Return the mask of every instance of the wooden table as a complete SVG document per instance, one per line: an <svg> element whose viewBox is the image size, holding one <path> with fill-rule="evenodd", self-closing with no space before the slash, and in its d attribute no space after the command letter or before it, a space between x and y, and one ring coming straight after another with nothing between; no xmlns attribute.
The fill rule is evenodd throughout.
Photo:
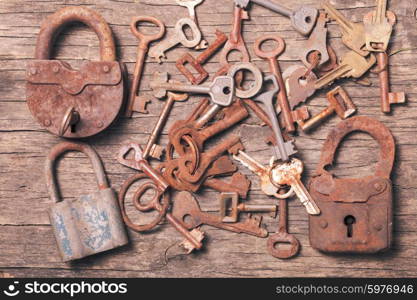
<svg viewBox="0 0 417 300"><path fill-rule="evenodd" d="M119 59L125 63L131 73L135 64L137 41L128 28L131 18L138 15L153 15L164 21L170 33L179 18L187 16L186 9L175 4L175 0L97 1L31 1L11 0L0 3L0 174L0 270L13 276L158 277L220 277L367 276L396 277L417 275L417 183L416 119L417 77L415 51L405 51L390 57L392 91L406 91L409 104L394 106L391 116L380 112L378 79L373 73L368 76L373 86L365 87L348 80L341 82L359 108L358 115L371 116L383 122L393 131L397 144L397 160L392 177L394 186L395 212L394 246L389 253L364 256L342 255L325 255L311 248L308 239L308 215L297 199L290 200L289 228L302 243L302 250L297 258L286 261L275 259L266 252L266 239L236 234L203 226L207 236L204 251L184 256L175 245L182 239L168 223L161 224L153 233L141 234L130 232L130 245L71 264L64 264L60 260L46 210L52 203L46 191L44 173L45 158L50 148L62 140L47 132L34 121L25 102L25 64L32 59L41 22L50 14L67 5L82 5L98 11L109 23L115 35ZM116 163L115 156L121 143L131 139L144 145L164 103L150 96L149 86L151 74L156 71L167 71L175 80L185 80L175 67L176 58L189 49L178 48L168 53L168 61L160 65L148 59L142 84L142 94L150 97L149 114L135 114L133 119L119 119L115 125L101 134L87 141L97 149L103 160L108 176L114 189L119 190L122 183L135 172ZM244 36L254 62L267 72L267 64L253 55L253 44L255 39L265 33L279 33L287 43L286 52L279 59L283 70L301 62L297 60L296 49L303 38L290 27L288 19L255 5L250 11L251 21L245 21ZM358 133L350 136L343 144L334 171L338 176L359 176L372 173L378 154L378 146L368 135ZM76 198L81 194L95 191L95 181L88 160L80 154L70 153L59 164L59 178L64 198ZM70 63L82 59L98 59L98 41L95 35L84 26L75 25L64 31L58 39L55 56ZM391 1L390 9L397 13L398 21L392 40L392 50L417 46L417 21L413 14L417 6L413 0ZM214 30L231 31L233 1L207 0L197 10L204 36L210 41L214 40ZM334 117L309 135L301 133L295 137L300 156L306 164L305 183L310 179L318 162L322 144L328 133L340 120ZM358 22L374 5L374 0L352 1L331 1L351 19ZM272 152L257 133L255 138L245 143L248 153L264 163L268 162ZM201 99L193 96L189 101L176 104L161 142L165 146L167 130L174 120L184 118ZM249 199L251 203L275 203L260 192L258 179L240 165L241 171L253 181ZM215 212L218 208L218 193L208 189L197 195L204 210ZM329 40L339 56L347 50L341 43L338 27L332 22L329 26ZM308 102L312 114L326 107L325 92L321 91ZM256 117L252 117L233 130L256 133L262 130ZM264 222L271 233L276 231L277 220L265 214ZM206 65L210 73L218 69L218 55ZM319 1L298 0L299 4L319 5Z"/></svg>

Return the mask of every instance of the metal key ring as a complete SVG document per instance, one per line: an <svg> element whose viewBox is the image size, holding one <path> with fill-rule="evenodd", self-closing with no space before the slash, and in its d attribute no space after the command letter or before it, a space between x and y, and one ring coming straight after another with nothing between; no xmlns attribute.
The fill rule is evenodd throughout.
<svg viewBox="0 0 417 300"><path fill-rule="evenodd" d="M265 35L259 38L255 41L254 47L254 51L256 55L260 58L265 59L277 58L285 49L285 43L283 39L279 36L275 34L268 34L270 35ZM267 41L268 41L271 40L278 42L278 46L272 50L268 51L263 51L262 48L262 44Z"/></svg>
<svg viewBox="0 0 417 300"><path fill-rule="evenodd" d="M146 45L146 46L151 42L159 39L162 38L165 33L165 25L159 20L153 17L149 16L140 16L133 18L133 19L130 25L130 29L133 34L140 40L140 45ZM137 27L139 22L148 22L153 24L159 27L159 32L151 35L140 32Z"/></svg>
<svg viewBox="0 0 417 300"><path fill-rule="evenodd" d="M129 178L127 181L125 181L119 193L119 204L121 211L123 219L126 225L133 230L139 232L148 231L154 228L162 219L166 215L170 202L170 198L168 193L164 193L158 189L158 188L152 181L148 181L143 184L139 188L135 193L133 200L134 206L140 211L145 212L154 211L154 210L158 212L158 214L152 222L148 224L140 225L134 224L128 216L126 210L125 203L125 199L127 192L132 184L139 180L144 179L150 179L147 175L143 173L137 173ZM140 197L144 195L147 190L154 189L156 193L153 199L147 204L143 206L140 202ZM161 203L160 198L162 201Z"/></svg>
<svg viewBox="0 0 417 300"><path fill-rule="evenodd" d="M235 78L235 76L239 71L246 70L250 71L254 76L254 78L255 82L251 88L247 90L243 90L238 88L235 89L236 96L242 99L246 99L251 98L257 94L258 94L262 87L263 83L263 78L262 73L259 68L254 65L254 64L246 62L242 62L231 66L228 72L228 76Z"/></svg>

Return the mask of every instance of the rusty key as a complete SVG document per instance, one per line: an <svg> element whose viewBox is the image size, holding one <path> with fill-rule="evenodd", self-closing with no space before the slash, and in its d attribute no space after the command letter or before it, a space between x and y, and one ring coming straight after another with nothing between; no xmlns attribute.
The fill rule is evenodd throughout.
<svg viewBox="0 0 417 300"><path fill-rule="evenodd" d="M147 53L149 48L149 44L153 41L159 40L165 33L165 26L162 22L155 18L150 16L140 16L133 19L130 26L131 32L139 39L139 43L137 55L137 60L135 66L133 81L131 87L128 103L126 109L125 116L130 118L135 110L135 102L137 101L138 91L140 87L140 82L143 70L145 59ZM137 27L140 22L149 22L154 24L159 27L159 33L152 35L147 35L140 32Z"/></svg>
<svg viewBox="0 0 417 300"><path fill-rule="evenodd" d="M381 104L381 108L382 112L387 113L391 113L391 104L397 104L406 102L406 96L404 92L390 92L389 75L389 60L387 52L380 52L376 54L378 65L378 73L380 84Z"/></svg>
<svg viewBox="0 0 417 300"><path fill-rule="evenodd" d="M202 65L226 42L228 38L222 31L216 30L216 40L203 52L196 58L195 58L189 53L184 54L181 58L177 60L176 65L177 69L193 84L201 84L209 75ZM188 64L196 70L199 76L195 76L191 71L189 71L186 67L186 64Z"/></svg>
<svg viewBox="0 0 417 300"><path fill-rule="evenodd" d="M202 212L197 200L193 196L190 192L180 192L174 196L173 203L174 203L172 211L173 216L177 218L180 223L188 229L192 229L204 224L221 229L237 233L243 233L259 237L265 237L268 235L268 231L261 226L261 218L249 218L241 222L233 223L223 223L219 215Z"/></svg>
<svg viewBox="0 0 417 300"><path fill-rule="evenodd" d="M238 217L240 212L247 212L251 213L255 212L262 213L271 213L274 218L277 212L277 205L257 205L251 204L239 203L239 194L235 192L224 192L220 194L219 202L220 200L220 215L222 222L227 223L234 223L238 221ZM229 206L227 205L230 203L231 212L229 214L228 210Z"/></svg>
<svg viewBox="0 0 417 300"><path fill-rule="evenodd" d="M269 237L267 241L267 248L269 253L274 257L282 259L286 259L291 258L297 255L300 248L300 244L297 238L292 234L288 233L288 204L286 199L279 199L279 216L278 231L274 234Z"/></svg>
<svg viewBox="0 0 417 300"><path fill-rule="evenodd" d="M149 138L142 156L146 160L150 156L157 159L160 159L160 154L162 154L162 151L156 151L154 150L157 145L156 142L167 120L171 110L173 106L176 101L184 101L188 99L188 94L176 94L168 91L167 96L168 96L166 102L158 120Z"/></svg>
<svg viewBox="0 0 417 300"><path fill-rule="evenodd" d="M297 122L303 131L307 131L313 128L323 121L326 118L333 114L334 112L343 120L349 117L356 112L356 107L349 96L346 92L341 86L337 86L336 88L327 93L327 99L329 102L329 106L324 110L317 115L308 120L307 122L301 121Z"/></svg>
<svg viewBox="0 0 417 300"><path fill-rule="evenodd" d="M139 144L132 142L128 142L123 144L118 154L117 159L119 163L127 167L143 172L156 184L160 191L164 192L168 189L169 185L162 175L158 173L155 169L152 168L149 164L144 158L142 149ZM134 159L127 159L126 156L130 151L134 151Z"/></svg>
<svg viewBox="0 0 417 300"><path fill-rule="evenodd" d="M230 65L228 61L228 55L233 51L238 51L242 56L241 62L250 62L250 56L242 36L242 22L249 19L249 15L247 11L237 6L234 6L234 12L232 30L229 38L220 54L220 61L221 69L215 75L223 75L228 72Z"/></svg>
<svg viewBox="0 0 417 300"><path fill-rule="evenodd" d="M259 38L255 41L254 48L255 54L259 57L269 62L270 72L276 77L279 87L279 92L277 98L277 104L280 108L283 115L284 126L288 132L294 132L295 130L294 121L292 117L291 111L288 100L285 86L284 82L279 65L278 60L278 56L284 51L285 47L285 42L280 36L273 34L270 35L266 35ZM267 52L262 50L262 44L268 40L272 40L277 42L278 46L273 50Z"/></svg>

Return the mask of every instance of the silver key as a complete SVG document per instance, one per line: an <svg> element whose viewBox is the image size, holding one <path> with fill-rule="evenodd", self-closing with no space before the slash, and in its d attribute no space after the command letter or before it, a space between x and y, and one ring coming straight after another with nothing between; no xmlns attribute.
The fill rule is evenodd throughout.
<svg viewBox="0 0 417 300"><path fill-rule="evenodd" d="M274 134L277 144L273 148L277 159L280 159L284 162L288 161L291 155L298 153L292 141L285 142L282 135L281 129L279 125L278 120L275 109L273 104L274 96L279 90L279 86L276 78L273 74L265 77L265 82L270 81L273 83L273 89L257 96L254 99L255 101L260 102L264 105L267 114L271 122Z"/></svg>
<svg viewBox="0 0 417 300"><path fill-rule="evenodd" d="M269 0L235 0L235 4L240 7L245 8L248 6L250 2L257 4L287 17L290 18L292 26L301 34L305 36L309 34L313 29L315 25L318 15L318 11L316 8L308 6L302 6L297 9L292 10L284 6Z"/></svg>
<svg viewBox="0 0 417 300"><path fill-rule="evenodd" d="M303 162L298 159L293 158L290 162L279 164L272 168L271 173L272 181L279 185L287 185L291 187L301 202L305 207L308 214L313 215L320 215L320 210L316 203L307 190L301 180L301 175L304 169Z"/></svg>
<svg viewBox="0 0 417 300"><path fill-rule="evenodd" d="M194 21L189 18L183 18L178 21L175 27L175 31L172 35L167 37L166 39L159 43L149 51L149 56L155 59L158 63L162 63L162 59L166 59L165 52L181 43L185 47L192 48L199 44L201 40L202 36L200 31L198 27ZM192 32L193 38L190 40L188 40L184 32L184 27L188 25Z"/></svg>
<svg viewBox="0 0 417 300"><path fill-rule="evenodd" d="M176 0L176 3L179 5L187 8L189 13L190 18L195 22L201 33L201 30L198 21L195 7L199 5L205 0ZM195 48L196 50L200 50L205 49L209 46L207 41L203 39Z"/></svg>
<svg viewBox="0 0 417 300"><path fill-rule="evenodd" d="M227 106L231 104L234 97L235 91L234 79L229 76L220 76L216 77L212 83L203 85L194 85L168 81L168 73L154 72L153 79L150 85L153 91L154 96L160 99L165 97L168 91L198 94L206 94L210 96L213 103L220 106Z"/></svg>

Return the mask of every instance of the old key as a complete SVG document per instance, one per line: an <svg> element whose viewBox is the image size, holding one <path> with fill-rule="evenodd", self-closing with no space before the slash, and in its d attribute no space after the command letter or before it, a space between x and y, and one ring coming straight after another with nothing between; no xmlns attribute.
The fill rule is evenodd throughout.
<svg viewBox="0 0 417 300"><path fill-rule="evenodd" d="M336 20L340 27L342 34L342 41L346 46L362 56L366 56L370 53L365 49L365 43L364 24L354 23L350 21L333 6L326 0L322 5L323 9L328 13L331 18Z"/></svg>
<svg viewBox="0 0 417 300"><path fill-rule="evenodd" d="M288 232L288 204L286 199L279 199L279 216L278 231L274 234L269 237L267 241L267 248L269 253L274 257L282 259L286 259L291 258L298 254L300 248L300 244L297 238L293 235Z"/></svg>
<svg viewBox="0 0 417 300"><path fill-rule="evenodd" d="M278 120L275 109L273 105L273 101L275 93L277 93L279 89L278 83L276 78L274 75L270 75L265 77L265 81L271 81L273 84L273 89L262 94L257 96L254 100L261 103L265 106L266 112L271 122L276 142L276 146L274 146L274 150L276 158L280 159L284 162L288 161L290 156L298 152L297 151L292 141L285 142L282 135L281 129L279 125Z"/></svg>
<svg viewBox="0 0 417 300"><path fill-rule="evenodd" d="M270 0L235 0L235 3L241 7L246 8L250 2L252 2L269 9L280 14L290 18L292 26L301 34L305 36L309 34L313 29L318 15L318 11L316 8L308 6L302 6L295 10L292 10L284 6L274 2Z"/></svg>
<svg viewBox="0 0 417 300"><path fill-rule="evenodd" d="M162 22L157 19L153 17L147 16L140 16L133 19L130 26L131 32L139 39L139 43L136 63L135 66L134 75L126 111L125 116L130 118L135 110L135 102L137 101L138 91L140 87L140 82L143 70L145 59L146 54L149 48L149 44L153 41L159 40L165 33L165 26ZM140 32L137 28L139 22L149 22L154 24L159 27L159 33L152 35L147 35Z"/></svg>
<svg viewBox="0 0 417 300"><path fill-rule="evenodd" d="M284 82L279 65L278 60L278 56L284 51L285 47L285 42L280 36L273 34L269 35L266 35L256 40L254 46L255 54L259 57L268 61L269 63L270 72L276 77L279 86L279 90L277 98L277 103L279 106L283 115L284 124L287 131L290 132L294 132L295 130L294 122L288 100L285 86ZM263 43L269 40L273 40L277 42L278 46L274 50L266 52L261 49Z"/></svg>
<svg viewBox="0 0 417 300"><path fill-rule="evenodd" d="M172 211L173 216L177 218L180 223L185 227L189 229L195 228L204 224L221 229L237 233L243 233L259 237L265 237L268 235L268 231L261 226L261 218L257 218L251 217L241 222L233 223L223 223L220 216L201 211L198 203L191 193L187 192L180 192L174 196L173 203L174 203Z"/></svg>
<svg viewBox="0 0 417 300"><path fill-rule="evenodd" d="M368 58L362 56L353 51L348 51L342 58L339 66L322 77L317 80L315 84L315 89L320 89L330 84L334 81L340 78L346 78L350 77L359 78L363 75L376 63L376 58L374 54L370 54Z"/></svg>
<svg viewBox="0 0 417 300"><path fill-rule="evenodd" d="M177 45L181 43L185 47L191 48L196 46L201 40L202 35L199 29L194 21L188 18L183 18L178 21L175 27L175 32L150 50L149 52L149 56L154 58L158 63L162 63L162 58L166 59L165 52ZM189 40L184 32L184 28L188 25L192 32L192 39Z"/></svg>
<svg viewBox="0 0 417 300"><path fill-rule="evenodd" d="M301 175L304 169L303 162L296 158L292 158L290 162L279 164L272 168L271 172L271 176L272 182L280 186L291 186L298 198L305 207L308 214L313 215L320 215L320 210L304 185L301 180Z"/></svg>
<svg viewBox="0 0 417 300"><path fill-rule="evenodd" d="M199 25L197 16L196 11L196 6L200 5L204 0L176 0L177 4L179 5L187 8L189 13L190 18L193 20L201 32L200 26ZM196 50L200 50L205 49L209 46L207 41L203 39L195 48Z"/></svg>

